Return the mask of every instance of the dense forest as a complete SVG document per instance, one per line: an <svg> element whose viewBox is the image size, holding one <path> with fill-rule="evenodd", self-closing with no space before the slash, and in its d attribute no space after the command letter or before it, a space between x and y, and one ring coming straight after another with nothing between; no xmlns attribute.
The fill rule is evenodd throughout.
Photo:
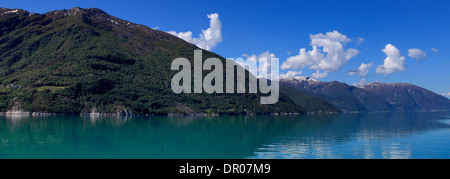
<svg viewBox="0 0 450 179"><path fill-rule="evenodd" d="M274 105L260 105L260 94L176 94L171 91L171 78L178 72L169 70L172 60L179 57L185 57L193 61L194 51L197 47L169 34L113 17L98 9L88 9L74 8L70 10L55 11L42 14L31 13L23 10L14 10L2 8L0 22L0 112L15 109L33 112L72 113L92 112L111 113L157 114L166 114L170 113L183 114L205 113L210 114L251 114L274 113L301 113L306 112L283 93L278 103ZM203 50L203 59L214 57L226 60L216 54Z"/></svg>

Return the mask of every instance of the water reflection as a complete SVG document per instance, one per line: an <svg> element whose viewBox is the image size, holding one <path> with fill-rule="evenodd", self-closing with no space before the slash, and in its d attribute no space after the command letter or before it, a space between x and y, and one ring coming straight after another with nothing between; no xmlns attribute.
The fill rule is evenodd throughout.
<svg viewBox="0 0 450 179"><path fill-rule="evenodd" d="M85 116L80 116L80 117L83 122L83 128L95 127L98 125L101 127L106 125L112 127L120 127L125 125L130 122L131 122L132 118L133 117L127 116L117 116L107 117L103 117L96 115L87 115Z"/></svg>
<svg viewBox="0 0 450 179"><path fill-rule="evenodd" d="M282 138L273 144L264 146L258 149L252 158L380 158L391 159L414 158L427 158L427 156L419 154L413 157L414 146L417 145L414 141L415 137L436 130L449 130L449 123L442 123L440 119L445 118L442 114L436 113L387 113L385 114L341 114L337 116L324 118L328 122L323 125L316 128L312 128L308 131L299 130L294 130L288 134L289 138ZM441 140L443 149L450 148L445 140ZM443 152L442 157L446 158L450 157L449 152ZM303 126L314 126L309 124L301 124ZM306 123L312 120L305 120ZM434 138L437 136L428 136ZM295 140L291 139L295 136Z"/></svg>
<svg viewBox="0 0 450 179"><path fill-rule="evenodd" d="M448 113L388 113L384 114L345 114L323 115L285 116L232 116L210 117L107 117L75 116L29 117L14 118L0 115L0 158L415 158L417 153L428 149L417 149L417 137L430 132L443 130L448 131L449 124L441 121L448 119ZM440 149L449 152L450 147L443 144ZM424 142L428 138L437 136L425 136ZM447 134L441 141L447 141ZM440 145L438 141L432 145ZM444 157L449 154L443 153Z"/></svg>

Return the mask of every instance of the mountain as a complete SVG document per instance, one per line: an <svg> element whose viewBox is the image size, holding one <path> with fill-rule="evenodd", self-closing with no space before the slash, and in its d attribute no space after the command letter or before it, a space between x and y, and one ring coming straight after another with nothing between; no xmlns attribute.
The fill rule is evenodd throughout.
<svg viewBox="0 0 450 179"><path fill-rule="evenodd" d="M325 100L321 98L309 95L307 95L299 90L296 89L285 83L280 83L280 92L287 95L290 99L309 113L337 113L341 112L341 110L332 104Z"/></svg>
<svg viewBox="0 0 450 179"><path fill-rule="evenodd" d="M375 83L365 84L358 87L360 88L382 97L388 101L393 107L397 111L446 111L450 110L450 101L449 99L430 91L420 87L411 84L403 83Z"/></svg>
<svg viewBox="0 0 450 179"><path fill-rule="evenodd" d="M324 99L343 111L346 112L385 112L393 110L390 104L383 98L379 96L360 88L343 83L335 81L331 82L324 82L308 77L298 77L294 78L286 79L279 80L281 84L289 86L298 90L308 95L313 96Z"/></svg>
<svg viewBox="0 0 450 179"><path fill-rule="evenodd" d="M407 112L430 111L450 111L450 100L442 96L420 87L411 84L401 83L371 83L358 86L353 86L343 83L335 81L331 82L324 82L308 77L295 77L297 78L284 79L280 80L280 84L282 85L291 87L308 95L324 99L343 111L346 112Z"/></svg>
<svg viewBox="0 0 450 179"><path fill-rule="evenodd" d="M0 88L0 111L13 110L17 111L79 113L90 112L94 113L143 114L152 114L185 113L232 114L290 112L302 113L305 111L286 96L281 93L279 102L274 105L260 105L261 94L174 94L171 89L171 78L178 72L170 70L172 60L179 57L189 58L193 62L194 52L198 47L167 33L117 18L95 8L85 9L77 7L69 10L58 10L43 14L31 13L24 10L0 8ZM203 51L203 60L215 56L225 63L225 58L207 51Z"/></svg>

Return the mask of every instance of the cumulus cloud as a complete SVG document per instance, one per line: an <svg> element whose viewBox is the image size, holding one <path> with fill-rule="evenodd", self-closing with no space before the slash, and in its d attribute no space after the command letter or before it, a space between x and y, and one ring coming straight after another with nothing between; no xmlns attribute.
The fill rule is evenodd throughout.
<svg viewBox="0 0 450 179"><path fill-rule="evenodd" d="M419 49L409 49L408 52L408 56L415 59L419 60L419 61L427 58L426 53L423 51Z"/></svg>
<svg viewBox="0 0 450 179"><path fill-rule="evenodd" d="M438 51L438 49L434 48L432 48L431 51L435 53L439 52Z"/></svg>
<svg viewBox="0 0 450 179"><path fill-rule="evenodd" d="M252 67L246 68L247 70L255 76L259 78L264 77L269 77L266 75L270 74L271 66L271 60L277 58L274 53L271 53L268 51L265 52L258 55L253 55L243 54L242 56L248 59L247 60L247 61L252 62L257 65L256 67ZM245 68L245 65L248 65L238 62L237 63ZM263 61L259 59L267 59L267 61Z"/></svg>
<svg viewBox="0 0 450 179"><path fill-rule="evenodd" d="M280 79L283 79L296 77L303 74L303 72L301 71L288 71L288 72L284 74L280 74Z"/></svg>
<svg viewBox="0 0 450 179"><path fill-rule="evenodd" d="M328 72L323 72L323 73L319 71L317 71L311 75L312 78L319 79L326 78L328 76Z"/></svg>
<svg viewBox="0 0 450 179"><path fill-rule="evenodd" d="M222 43L222 24L217 13L213 13L215 14L210 14L206 16L210 19L210 26L207 30L202 30L202 34L200 34L198 38L193 38L192 33L191 31L184 32L180 32L178 33L174 31L170 31L166 33L168 33L178 37L188 42L196 45L200 48L207 50L210 50L217 46L221 41Z"/></svg>
<svg viewBox="0 0 450 179"><path fill-rule="evenodd" d="M374 66L374 62L370 62L372 63L366 64L362 63L360 67L357 69L350 70L348 73L348 75L357 75L362 77L366 77L370 69Z"/></svg>
<svg viewBox="0 0 450 179"><path fill-rule="evenodd" d="M363 85L367 84L367 80L365 79L361 79L358 83L354 83L353 86L363 86Z"/></svg>
<svg viewBox="0 0 450 179"><path fill-rule="evenodd" d="M312 50L308 51L304 48L300 49L300 51L298 55L290 57L282 64L281 69L288 69L297 70L302 69L306 67L317 71L313 76L324 78L328 75L328 72L335 72L342 68L352 58L356 56L359 52L358 50L350 48L346 49L345 44L351 41L351 39L337 31L329 32L325 34L320 33L314 35L310 35ZM324 71L323 73L319 71Z"/></svg>
<svg viewBox="0 0 450 179"><path fill-rule="evenodd" d="M405 57L402 56L400 52L394 45L390 44L389 44L382 50L387 56L387 57L384 62L384 65L377 66L377 68L376 73L381 74L385 76L398 72L404 71L406 70L405 65Z"/></svg>

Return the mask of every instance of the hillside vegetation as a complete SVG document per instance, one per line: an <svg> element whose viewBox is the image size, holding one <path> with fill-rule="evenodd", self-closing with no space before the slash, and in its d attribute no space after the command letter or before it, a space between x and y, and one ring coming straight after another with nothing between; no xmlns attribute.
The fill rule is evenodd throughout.
<svg viewBox="0 0 450 179"><path fill-rule="evenodd" d="M281 95L279 103L272 105L260 105L260 94L174 94L171 89L171 78L178 72L169 70L172 60L179 57L184 57L193 61L195 46L169 34L113 17L98 9L88 9L74 8L70 10L53 11L43 14L36 14L21 10L15 10L0 8L0 83L0 111L6 111L14 108L34 112L77 113L87 112L116 113L128 112L141 114L196 113L221 114L235 114L289 112L304 113L303 109L290 100L287 96ZM203 50L203 58L216 57L225 62L225 59L216 54Z"/></svg>

